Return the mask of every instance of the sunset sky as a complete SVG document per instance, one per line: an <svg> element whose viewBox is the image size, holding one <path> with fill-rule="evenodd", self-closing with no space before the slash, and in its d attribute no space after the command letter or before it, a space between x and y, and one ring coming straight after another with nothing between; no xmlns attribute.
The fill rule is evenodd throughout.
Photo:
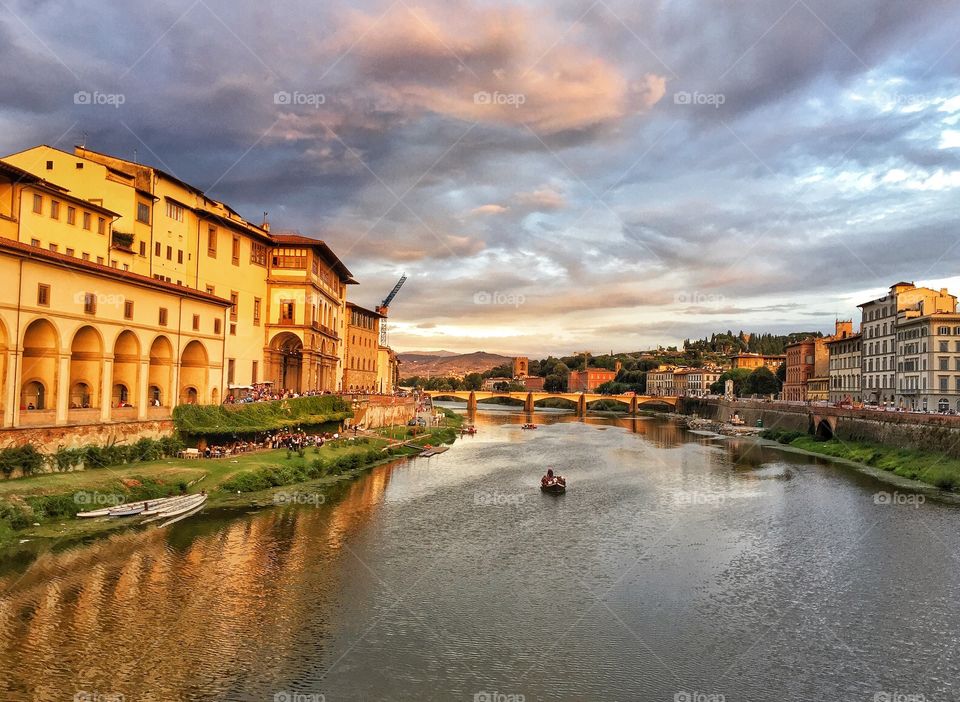
<svg viewBox="0 0 960 702"><path fill-rule="evenodd" d="M405 271L410 278L391 310L391 343L395 348L540 354L639 349L729 328L777 332L830 328L834 318L856 315L856 305L902 279L960 292L960 198L960 3L928 0L713 2L626 0L518 2L284 2L282 6L248 0L84 3L6 1L0 20L0 58L14 79L0 83L0 153L11 153L41 142L69 150L75 143L158 166L220 198L257 223L266 209L274 231L293 230L328 241L362 283L351 290L352 301L373 307Z"/></svg>

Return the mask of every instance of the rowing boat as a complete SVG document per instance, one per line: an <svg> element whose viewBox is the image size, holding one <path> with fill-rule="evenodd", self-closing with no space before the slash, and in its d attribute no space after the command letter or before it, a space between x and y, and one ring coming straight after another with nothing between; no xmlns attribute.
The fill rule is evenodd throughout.
<svg viewBox="0 0 960 702"><path fill-rule="evenodd" d="M196 494L188 496L185 500L160 510L142 522L143 524L179 516L203 504L207 498L207 494Z"/></svg>
<svg viewBox="0 0 960 702"><path fill-rule="evenodd" d="M152 504L141 513L141 516L152 516L168 510L186 501L196 497L196 495L183 495L165 499Z"/></svg>
<svg viewBox="0 0 960 702"><path fill-rule="evenodd" d="M197 502L172 514L165 514L169 519L157 526L160 528L170 525L195 514L202 510L207 499L207 495L203 494Z"/></svg>

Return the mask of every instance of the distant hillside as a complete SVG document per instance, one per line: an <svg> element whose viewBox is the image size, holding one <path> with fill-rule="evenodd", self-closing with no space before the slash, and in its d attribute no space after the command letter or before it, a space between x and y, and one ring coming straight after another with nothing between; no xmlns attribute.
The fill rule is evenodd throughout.
<svg viewBox="0 0 960 702"><path fill-rule="evenodd" d="M427 377L450 376L462 376L469 373L477 372L481 373L495 367L512 362L512 358L505 356L483 352L475 352L467 354L454 354L450 352L443 351L435 353L425 352L413 352L399 353L398 357L401 363L401 375L405 378L416 376Z"/></svg>

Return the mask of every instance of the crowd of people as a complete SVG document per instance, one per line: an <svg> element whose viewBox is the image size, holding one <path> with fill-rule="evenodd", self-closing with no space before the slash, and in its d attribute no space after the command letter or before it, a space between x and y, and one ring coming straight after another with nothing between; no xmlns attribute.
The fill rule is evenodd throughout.
<svg viewBox="0 0 960 702"><path fill-rule="evenodd" d="M273 449L286 448L289 450L297 450L313 446L322 447L327 441L340 439L340 432L317 434L308 434L302 431L282 431L268 436L265 443L268 446Z"/></svg>
<svg viewBox="0 0 960 702"><path fill-rule="evenodd" d="M260 383L243 390L239 395L232 390L225 398L223 404L232 404L262 402L273 401L293 398L326 395L333 394L329 391L312 390L301 393L288 389L274 389L271 383Z"/></svg>

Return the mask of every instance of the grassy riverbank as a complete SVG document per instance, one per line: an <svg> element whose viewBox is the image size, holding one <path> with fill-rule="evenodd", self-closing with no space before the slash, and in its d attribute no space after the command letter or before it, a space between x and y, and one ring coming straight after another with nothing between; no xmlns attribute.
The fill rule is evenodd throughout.
<svg viewBox="0 0 960 702"><path fill-rule="evenodd" d="M941 453L919 451L869 443L842 441L835 439L820 441L805 433L774 430L766 430L760 436L809 452L859 463L905 478L919 481L952 492L960 488L960 460Z"/></svg>
<svg viewBox="0 0 960 702"><path fill-rule="evenodd" d="M71 540L131 527L136 521L112 519L81 520L74 517L77 512L113 504L204 490L209 494L208 508L264 506L274 503L274 495L285 487L305 486L322 493L327 486L354 478L375 465L418 453L417 445L451 443L457 437L457 420L447 420L444 427L421 429L416 437L405 427L388 428L380 435L341 439L318 448L310 447L299 453L284 449L256 452L219 459L186 459L172 458L83 471L48 473L22 478L0 481L0 550L25 540L56 539ZM397 444L398 438L408 445Z"/></svg>

